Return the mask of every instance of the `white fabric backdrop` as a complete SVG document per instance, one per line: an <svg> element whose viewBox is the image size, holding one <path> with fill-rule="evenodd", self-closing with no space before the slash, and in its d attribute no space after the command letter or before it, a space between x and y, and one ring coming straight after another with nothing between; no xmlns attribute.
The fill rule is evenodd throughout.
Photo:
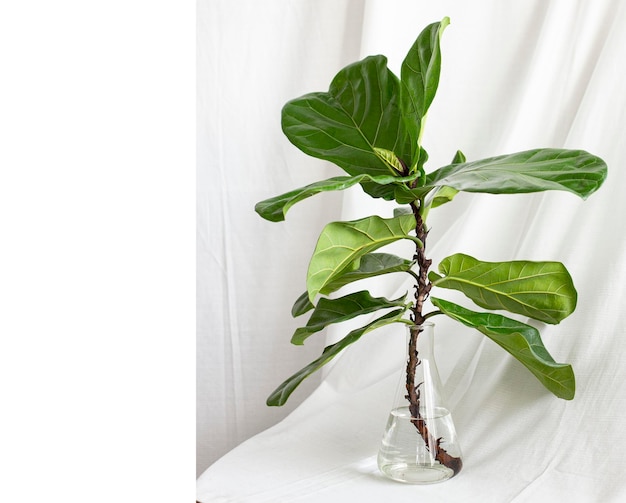
<svg viewBox="0 0 626 503"><path fill-rule="evenodd" d="M304 349L289 345L289 335L299 325L289 314L291 304L303 290L304 273L319 230L341 210L341 196L337 194L294 210L289 222L277 226L261 219L254 211L255 202L330 175L335 168L301 156L281 134L279 113L284 102L313 88L325 88L337 69L358 59L363 8L361 1L332 0L300 2L211 0L198 2L198 165L197 188L198 215L197 264L197 339L197 466L198 474L235 445L283 418L320 380L313 377L298 397L283 409L265 407L265 399L282 379L317 356L323 347L322 338Z"/></svg>
<svg viewBox="0 0 626 503"><path fill-rule="evenodd" d="M520 196L462 195L430 216L429 254L435 263L452 252L465 252L485 260L535 259L563 261L571 272L579 293L578 311L559 325L542 327L543 340L556 360L573 363L577 379L577 396L571 403L554 398L519 364L479 334L436 317L438 359L464 453L465 467L459 476L443 484L419 488L388 482L377 473L375 457L402 358L403 336L392 336L393 329L369 334L339 357L316 391L285 420L230 452L198 478L199 501L377 501L383 498L485 502L566 501L626 501L623 416L626 412L625 371L621 355L626 343L623 286L626 282L626 198L619 192L626 184L624 132L626 128L626 3L600 0L438 2L371 0L363 2L263 2L263 8L240 2L211 3L211 12L199 9L199 19L213 25L210 62L234 70L258 61L247 77L264 90L261 102L244 123L226 112L250 87L213 72L211 103L199 103L199 283L198 420L199 459L225 447L216 442L230 422L240 429L225 442L234 443L279 418L261 404L269 390L316 355L320 349L289 348L288 340L294 327L288 311L292 301L303 289L303 274L319 229L327 220L357 218L374 212L390 216L391 205L370 201L355 188L341 195L320 195L293 208L284 224L265 224L250 211L255 201L336 172L319 161L311 160L281 140L277 114L284 101L309 91L326 89L331 77L346 63L369 54L385 53L394 72L420 29L448 14L453 22L443 36L442 82L431 110L424 139L431 169L448 162L459 147L471 160L536 147L583 148L603 157L609 166L609 181L585 203L570 194L553 192ZM248 34L247 54L231 53L225 20L246 12L239 30ZM203 122L210 115L234 127L203 139ZM401 290L389 277L374 284L380 294L393 295ZM270 85L265 62L272 52L272 64L286 81ZM223 356L233 345L240 353L232 360ZM252 234L248 242L234 230L241 228ZM302 399L308 392L298 390L290 400ZM294 275L278 274L286 263ZM206 421L209 408L220 421ZM218 264L206 270L209 258Z"/></svg>

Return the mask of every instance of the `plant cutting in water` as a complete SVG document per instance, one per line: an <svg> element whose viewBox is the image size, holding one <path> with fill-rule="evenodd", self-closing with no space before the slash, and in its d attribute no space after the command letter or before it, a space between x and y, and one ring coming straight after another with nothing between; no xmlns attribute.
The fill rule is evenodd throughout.
<svg viewBox="0 0 626 503"><path fill-rule="evenodd" d="M410 331L406 377L406 399L415 429L428 445L437 461L458 473L461 460L447 454L439 439L430 438L427 424L420 414L420 390L412 378L420 362L416 346L421 326L432 317L443 314L482 333L516 358L553 394L568 401L575 396L575 378L570 364L555 362L544 345L536 327L491 311L504 311L554 325L573 313L578 296L566 266L558 262L516 261L488 262L460 253L443 258L434 272L425 250L429 229L426 223L430 210L451 202L459 191L474 193L515 194L554 190L568 191L584 199L597 190L606 178L607 166L600 158L582 150L543 148L470 161L458 150L449 164L426 173L427 152L422 145L423 126L439 82L441 63L440 40L449 18L430 25L421 32L402 63L400 79L388 69L386 56L369 56L342 69L331 82L328 92L314 92L287 102L282 111L282 129L290 141L304 153L339 165L348 175L323 180L258 203L254 209L266 220L281 222L292 205L318 193L346 189L358 184L367 195L398 203L392 219L373 215L356 220L329 223L321 232L307 271L306 292L296 300L291 312L295 318L311 311L307 324L294 332L291 342L298 345L330 325L383 310L383 314L325 348L321 356L283 382L268 398L267 405L282 405L301 382L365 334L388 324L402 323L419 328ZM366 289L338 297L335 292L355 281L395 272L404 272L414 277L414 294L391 300L373 296ZM458 290L484 311L470 309L431 295L437 288ZM415 250L410 259L376 251L400 239L414 242ZM435 309L425 313L427 298Z"/></svg>

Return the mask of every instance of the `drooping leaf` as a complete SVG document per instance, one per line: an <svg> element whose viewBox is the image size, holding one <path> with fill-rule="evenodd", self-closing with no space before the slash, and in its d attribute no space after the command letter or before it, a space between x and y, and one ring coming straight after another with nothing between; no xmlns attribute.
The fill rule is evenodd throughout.
<svg viewBox="0 0 626 503"><path fill-rule="evenodd" d="M600 158L582 150L544 149L535 149L481 160L445 166L427 175L426 186L431 187L446 185L460 191L499 194L529 193L550 190L561 190L571 192L585 199L600 187L607 175L606 163Z"/></svg>
<svg viewBox="0 0 626 503"><path fill-rule="evenodd" d="M320 292L325 295L336 291L342 287L352 282L394 272L405 272L412 268L413 262L389 253L370 253L363 256L360 260L358 268L353 270L348 271L337 277ZM295 302L291 312L293 317L299 316L314 308L314 306L309 299L308 292L305 291Z"/></svg>
<svg viewBox="0 0 626 503"><path fill-rule="evenodd" d="M351 175L368 174L374 176L396 174L374 151L375 146L395 153L401 159L411 154L411 148L404 126L399 106L399 80L387 67L387 59L381 55L368 57L341 70L332 81L328 92L319 92L308 94L288 102L282 109L282 125L284 133L293 144L307 154L335 163Z"/></svg>
<svg viewBox="0 0 626 503"><path fill-rule="evenodd" d="M481 332L503 348L530 370L544 386L558 397L568 400L574 399L575 389L575 378L571 365L556 362L549 353L542 342L539 331L531 326L495 313L478 313L441 299L431 298L432 303L446 315L460 322Z"/></svg>
<svg viewBox="0 0 626 503"><path fill-rule="evenodd" d="M267 220L275 222L283 221L287 212L292 206L301 201L321 192L329 191L344 190L364 181L368 181L374 184L383 185L394 183L413 181L417 176L417 174L407 177L398 178L392 175L370 176L372 175L363 174L351 177L347 176L335 177L313 183L278 196L267 199L256 204L255 210L259 215Z"/></svg>
<svg viewBox="0 0 626 503"><path fill-rule="evenodd" d="M303 380L319 369L335 357L344 349L351 344L359 340L364 334L386 325L400 321L405 311L404 309L397 309L371 322L365 326L352 331L337 343L327 346L323 351L321 356L283 382L268 398L266 403L270 406L280 406L284 405L291 394Z"/></svg>
<svg viewBox="0 0 626 503"><path fill-rule="evenodd" d="M422 31L407 54L401 66L401 105L406 127L411 140L411 145L415 148L420 143L420 136L422 128L422 121L435 96L439 81L441 64L440 39L444 29L450 23L447 17L440 22L429 25ZM415 154L411 161L412 166L417 160L414 156L419 153L415 150Z"/></svg>
<svg viewBox="0 0 626 503"><path fill-rule="evenodd" d="M381 309L400 307L405 305L404 300L407 295L395 300L389 300L383 297L372 297L368 291L359 291L336 299L322 298L321 297L305 327L299 327L294 333L291 340L292 344L302 345L309 336L324 329L329 325L349 320L361 315L371 313Z"/></svg>
<svg viewBox="0 0 626 503"><path fill-rule="evenodd" d="M577 295L570 275L564 265L558 262L513 261L505 262L484 262L464 254L456 254L443 259L438 268L443 277L431 271L428 276L434 286L459 290L481 307L496 310L504 310L522 315L548 323L557 324L575 310Z"/></svg>
<svg viewBox="0 0 626 503"><path fill-rule="evenodd" d="M314 302L316 295L343 274L349 271L354 271L358 269L359 261L365 255L393 242L403 239L409 239L419 242L419 240L409 234L415 227L416 223L414 215L403 215L389 219L373 216L350 222L332 222L323 229L310 262L307 275L307 289L310 301Z"/></svg>

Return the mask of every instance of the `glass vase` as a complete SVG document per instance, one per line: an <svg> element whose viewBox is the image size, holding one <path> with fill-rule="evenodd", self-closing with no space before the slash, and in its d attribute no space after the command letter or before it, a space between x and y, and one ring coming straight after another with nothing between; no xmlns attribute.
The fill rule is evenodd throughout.
<svg viewBox="0 0 626 503"><path fill-rule="evenodd" d="M408 357L406 367L403 367L395 398L394 405L389 416L378 454L378 467L384 475L396 481L415 484L425 484L441 482L455 476L462 468L461 452L452 418L442 396L442 386L434 356L434 324L427 322L420 326L409 326L407 332Z"/></svg>

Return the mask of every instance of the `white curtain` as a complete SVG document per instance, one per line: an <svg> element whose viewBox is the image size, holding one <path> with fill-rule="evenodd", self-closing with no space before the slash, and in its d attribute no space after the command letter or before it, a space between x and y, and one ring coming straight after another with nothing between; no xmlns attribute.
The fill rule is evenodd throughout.
<svg viewBox="0 0 626 503"><path fill-rule="evenodd" d="M238 443L284 418L319 382L319 375L310 380L288 406L280 409L266 407L265 399L283 379L316 357L324 346L322 338L301 349L290 345L289 338L299 323L290 316L291 303L304 291L305 270L318 233L326 222L340 214L341 195L335 194L294 210L288 222L272 225L253 212L258 201L332 175L336 168L300 155L283 136L280 127L280 109L288 99L327 86L336 69L358 59L363 17L363 3L357 0L289 1L255 1L210 0L198 2L198 68L197 285L197 462L198 474Z"/></svg>
<svg viewBox="0 0 626 503"><path fill-rule="evenodd" d="M370 0L362 2L333 1L211 2L199 4L198 273L198 471L202 471L217 455L272 423L279 423L244 443L214 464L198 480L199 501L371 501L419 496L424 501L581 501L626 501L623 418L626 413L625 370L622 353L626 345L624 286L626 282L626 200L621 193L626 184L626 66L626 4L617 0L451 1ZM463 195L431 213L428 252L435 262L452 253L464 252L485 260L560 260L569 268L578 290L578 309L560 325L542 327L542 339L556 360L574 364L578 395L570 403L551 396L522 366L481 335L436 317L438 361L464 452L465 468L452 482L418 489L383 481L376 473L375 457L402 358L403 337L393 336L393 329L373 332L344 352L329 370L314 377L289 400L300 406L287 417L263 405L264 398L279 382L319 354L326 341L313 340L295 349L287 342L297 324L288 315L291 304L304 288L304 273L319 230L329 220L358 218L373 213L390 216L392 205L371 201L357 189L317 196L294 207L283 224L267 224L252 212L254 202L340 171L300 153L281 136L278 112L285 101L310 91L325 90L332 76L347 63L370 54L386 54L394 72L421 28L448 15L452 22L443 36L443 65L439 91L429 113L424 140L431 169L448 163L458 148L471 160L538 147L581 148L603 157L610 169L606 185L586 202L566 193L552 192L519 196ZM375 292L391 296L406 288L390 277L375 283Z"/></svg>

